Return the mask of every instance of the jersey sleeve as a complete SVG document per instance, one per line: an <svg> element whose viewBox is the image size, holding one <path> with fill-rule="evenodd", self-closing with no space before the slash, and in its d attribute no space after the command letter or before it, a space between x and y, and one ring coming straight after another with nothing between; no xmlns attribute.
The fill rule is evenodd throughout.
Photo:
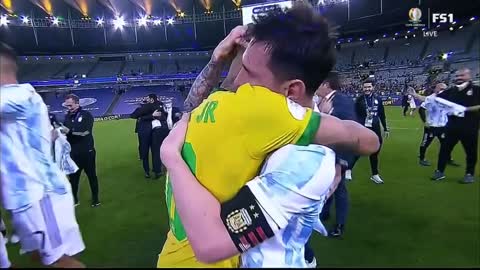
<svg viewBox="0 0 480 270"><path fill-rule="evenodd" d="M1 117L5 119L10 119L10 118L14 119L20 117L25 117L29 109L30 103L31 94L27 91L18 86L5 86L2 90L1 94L0 103L0 111L2 115ZM17 88L19 89L12 89Z"/></svg>
<svg viewBox="0 0 480 270"><path fill-rule="evenodd" d="M463 117L465 113L466 109L465 107L458 104L454 103L442 98L437 97L435 100L438 104L440 106L450 115L454 115L459 117Z"/></svg>
<svg viewBox="0 0 480 270"><path fill-rule="evenodd" d="M283 96L264 88L259 89L239 89L239 91L251 92L247 96L253 96L249 102L245 101L248 116L248 120L243 128L246 134L245 145L252 158L261 159L265 158L267 154L279 148L288 144L307 145L312 142L320 124L321 115L299 105ZM246 93L240 93L241 96Z"/></svg>

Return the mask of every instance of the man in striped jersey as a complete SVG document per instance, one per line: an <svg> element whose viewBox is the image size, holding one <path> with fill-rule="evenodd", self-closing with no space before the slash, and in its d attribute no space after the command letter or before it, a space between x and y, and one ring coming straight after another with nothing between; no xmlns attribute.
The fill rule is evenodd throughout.
<svg viewBox="0 0 480 270"><path fill-rule="evenodd" d="M58 267L83 267L82 263L71 257L81 252L85 248L75 216L71 188L66 176L53 161L51 150L51 126L46 105L40 96L30 84L18 84L16 76L17 68L15 51L7 45L0 42L0 91L1 95L0 104L0 146L1 150L0 169L0 190L2 206L11 213L13 227L20 238L22 251L39 254L43 264Z"/></svg>
<svg viewBox="0 0 480 270"><path fill-rule="evenodd" d="M425 120L425 126L423 138L420 148L420 165L425 166L430 166L430 163L425 158L425 154L426 150L436 136L442 145L446 139L445 128L447 124L449 115L454 115L462 118L467 108L463 106L450 102L437 96L440 93L447 89L447 85L443 83L439 83L435 86L434 93L426 97L416 94L414 88L409 88L408 90L411 95L423 101L421 105L422 110L420 112L421 118ZM450 164L455 164L451 159L450 160Z"/></svg>
<svg viewBox="0 0 480 270"><path fill-rule="evenodd" d="M427 149L436 137L440 142L442 144L445 138L445 126L448 122L448 118L447 111L442 111L445 113L440 112L440 107L433 102L432 103L430 98L429 102L425 101L420 105L419 113L421 120L425 123L423 136L419 151L419 156L420 160L419 163L421 166L429 166L431 165L429 161L425 159L425 154ZM433 97L447 89L447 85L444 83L437 83L434 88L433 93L428 97ZM449 163L457 165L451 159Z"/></svg>

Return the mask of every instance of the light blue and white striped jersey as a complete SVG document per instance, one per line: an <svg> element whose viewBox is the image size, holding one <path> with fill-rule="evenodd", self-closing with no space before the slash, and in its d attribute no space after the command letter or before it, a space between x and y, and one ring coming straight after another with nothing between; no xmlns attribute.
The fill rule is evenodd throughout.
<svg viewBox="0 0 480 270"><path fill-rule="evenodd" d="M41 199L47 191L63 194L71 190L66 176L53 161L51 149L51 127L46 106L41 98L30 84L13 84L0 86L0 139L1 157L0 161L1 185L1 196L3 207L9 210L21 209Z"/></svg>
<svg viewBox="0 0 480 270"><path fill-rule="evenodd" d="M71 157L70 153L71 151L71 146L68 141L66 135L61 133L60 128L57 128L53 130L57 135L57 139L53 142L54 152L54 162L59 166L60 170L64 172L67 175L75 173L79 169L78 167Z"/></svg>
<svg viewBox="0 0 480 270"><path fill-rule="evenodd" d="M448 122L448 115L454 115L459 117L463 117L466 109L465 107L436 96L437 95L433 94L425 98L425 101L420 105L426 109L427 113L426 120L427 125L431 127L444 127Z"/></svg>
<svg viewBox="0 0 480 270"><path fill-rule="evenodd" d="M242 267L246 268L277 267L307 267L304 257L304 247L314 229L326 236L326 230L318 218L334 180L335 172L335 154L331 149L316 145L302 146L288 145L273 153L265 162L260 175L247 184L258 201L271 227L281 229L274 229L275 236L242 254Z"/></svg>

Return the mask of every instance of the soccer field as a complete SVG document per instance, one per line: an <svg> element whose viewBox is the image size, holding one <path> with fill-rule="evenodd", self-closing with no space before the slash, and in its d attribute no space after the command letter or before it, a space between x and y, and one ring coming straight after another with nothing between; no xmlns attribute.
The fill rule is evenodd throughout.
<svg viewBox="0 0 480 270"><path fill-rule="evenodd" d="M369 158L362 158L354 169L353 176L354 180L347 184L351 203L344 239L328 239L315 234L313 244L319 267L456 267L480 267L480 181L470 185L462 185L456 182L464 175L465 156L459 143L452 157L463 166L459 168L447 167L447 179L437 183L430 180L434 167L419 167L418 162L418 148L423 130L419 117L401 117L400 108L387 107L389 125L391 129L390 137L386 140L380 156L380 173L384 180L385 185L376 185L370 179ZM88 267L155 267L158 255L163 245L168 227L164 195L164 180L145 180L137 152L137 141L132 120L95 122L94 130L97 153L97 168L102 206L95 209L90 208L90 194L88 182L83 174L81 184L80 205L75 209L87 249L79 257ZM18 267L40 266L24 256L19 256L19 246L8 244L11 261ZM439 146L436 140L428 150L427 158L435 165ZM477 163L477 180L480 169Z"/></svg>

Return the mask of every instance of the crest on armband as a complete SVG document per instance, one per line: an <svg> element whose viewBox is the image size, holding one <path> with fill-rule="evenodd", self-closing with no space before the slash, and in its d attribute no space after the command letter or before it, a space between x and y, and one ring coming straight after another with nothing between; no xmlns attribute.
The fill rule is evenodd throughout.
<svg viewBox="0 0 480 270"><path fill-rule="evenodd" d="M252 226L252 219L249 214L247 210L243 208L239 210L234 210L229 214L227 215L226 222L228 229L233 233L239 233L245 231L251 224Z"/></svg>

